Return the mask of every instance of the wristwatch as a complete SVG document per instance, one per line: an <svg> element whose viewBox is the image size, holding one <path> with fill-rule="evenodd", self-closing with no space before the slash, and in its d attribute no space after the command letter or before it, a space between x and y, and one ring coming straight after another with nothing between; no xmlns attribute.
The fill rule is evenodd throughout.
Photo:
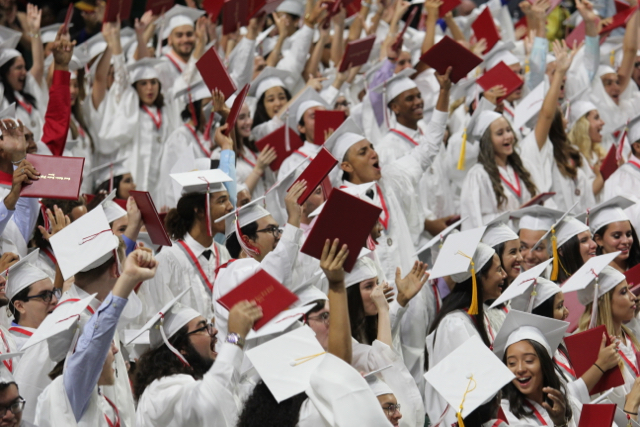
<svg viewBox="0 0 640 427"><path fill-rule="evenodd" d="M232 344L236 345L242 349L243 348L245 343L245 339L241 337L236 333L233 333L233 332L228 334L226 338L226 342Z"/></svg>

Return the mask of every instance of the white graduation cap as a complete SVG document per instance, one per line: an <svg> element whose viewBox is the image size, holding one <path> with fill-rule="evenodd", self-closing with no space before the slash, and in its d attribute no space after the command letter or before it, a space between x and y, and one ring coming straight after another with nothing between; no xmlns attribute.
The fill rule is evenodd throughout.
<svg viewBox="0 0 640 427"><path fill-rule="evenodd" d="M17 57L21 56L20 52L16 50L17 45L19 41L19 37L18 39L11 37L11 38L0 41L0 67L4 65L9 61Z"/></svg>
<svg viewBox="0 0 640 427"><path fill-rule="evenodd" d="M14 48L16 48L22 36L22 32L11 29L5 26L0 26L0 42L7 43L4 45Z"/></svg>
<svg viewBox="0 0 640 427"><path fill-rule="evenodd" d="M166 24L164 26L164 30L162 34L162 40L167 39L173 30L178 27L186 25L195 26L195 21L200 17L204 15L206 11L175 4L170 10L165 13L164 17Z"/></svg>
<svg viewBox="0 0 640 427"><path fill-rule="evenodd" d="M316 107L324 107L321 109L328 109L329 107L316 90L311 87L307 87L296 99L289 107L290 113L287 118L287 124L289 127L297 132L297 126L306 111L311 108Z"/></svg>
<svg viewBox="0 0 640 427"><path fill-rule="evenodd" d="M631 118L628 124L628 139L631 144L640 141L640 115L638 115L632 118Z"/></svg>
<svg viewBox="0 0 640 427"><path fill-rule="evenodd" d="M609 263L613 261L621 252L615 252L590 258L586 263L563 284L562 289L564 293L578 291L578 299L581 304L585 306L592 302L592 314L589 328L594 327L597 317L598 305L597 303L598 299L614 288L620 283L627 279L624 275L613 268L609 267Z"/></svg>
<svg viewBox="0 0 640 427"><path fill-rule="evenodd" d="M211 169L207 170L200 170L174 174L169 174L182 188L182 195L193 193L212 193L226 190L223 183L232 181L232 179L220 169Z"/></svg>
<svg viewBox="0 0 640 427"><path fill-rule="evenodd" d="M474 126L471 126L472 122L467 125L467 129L472 128L472 137L475 141L481 139L484 134L491 124L495 121L505 116L494 111L490 110L485 110L478 113L477 120Z"/></svg>
<svg viewBox="0 0 640 427"><path fill-rule="evenodd" d="M155 58L150 58L146 57L139 60L127 66L127 70L129 73L131 84L141 80L154 79L159 79L159 74L156 68L156 66L162 63L162 60Z"/></svg>
<svg viewBox="0 0 640 427"><path fill-rule="evenodd" d="M308 326L304 326L247 351L246 355L278 403L291 397L303 392L309 387L311 375L322 361L326 353L316 338L314 333Z"/></svg>
<svg viewBox="0 0 640 427"><path fill-rule="evenodd" d="M351 272L345 274L345 287L347 288L360 283L367 280L378 277L378 273L375 262L374 260L367 256L360 256L356 262Z"/></svg>
<svg viewBox="0 0 640 427"><path fill-rule="evenodd" d="M479 272L492 258L495 252L492 248L480 242L486 227L480 227L450 235L443 245L436 260L430 276L431 280L446 276L451 276L452 280L457 283L461 283L471 278L473 287L478 286L476 280L476 272ZM473 292L474 297L469 308L469 314L473 315L477 314L478 306L483 301L478 301L476 296L477 292Z"/></svg>
<svg viewBox="0 0 640 427"><path fill-rule="evenodd" d="M636 203L632 200L624 196L616 196L588 210L586 220L589 227L594 234L603 227L615 222L625 221L629 221L629 216L623 211Z"/></svg>
<svg viewBox="0 0 640 427"><path fill-rule="evenodd" d="M493 399L503 386L507 384L515 378L514 374L487 347L478 336L473 335L427 372L424 376L426 380L447 402L450 408L457 412L459 422L479 407Z"/></svg>
<svg viewBox="0 0 640 427"><path fill-rule="evenodd" d="M188 85L183 78L177 79L176 80L173 87L173 92L176 99L182 100L185 104L212 97L212 94L199 73L194 73L194 78L192 78L192 82Z"/></svg>
<svg viewBox="0 0 640 427"><path fill-rule="evenodd" d="M528 270L521 272L507 288L502 293L494 302L491 306L491 309L507 301L512 300L512 309L513 307L513 299L522 295L526 301L524 308L517 308L519 311L530 311L540 304L535 304L535 301L543 302L549 297L540 300L544 295L537 296L541 293L538 286L541 280L540 276L552 261L552 258L535 266ZM528 309L531 297L535 297L532 308Z"/></svg>
<svg viewBox="0 0 640 427"><path fill-rule="evenodd" d="M81 44L76 48L83 49L86 54L92 59L105 51L107 47L107 43L103 36L101 31Z"/></svg>
<svg viewBox="0 0 640 427"><path fill-rule="evenodd" d="M465 98L465 102L466 100L468 91L473 88L476 83L477 78L473 77L464 77L452 86L451 91L451 100L457 100L461 98Z"/></svg>
<svg viewBox="0 0 640 427"><path fill-rule="evenodd" d="M149 341L151 349L157 349L164 343L182 362L189 366L186 360L175 347L172 346L169 341L175 334L192 320L200 316L200 313L189 307L183 305L178 302L182 297L192 289L192 287L188 287L174 298L162 307L160 311L149 319L145 325L134 335L126 342L127 345L131 344L149 330Z"/></svg>
<svg viewBox="0 0 640 427"><path fill-rule="evenodd" d="M597 107L591 101L580 100L572 103L569 112L569 118L568 129L572 129L579 119L588 114L590 111L597 110Z"/></svg>
<svg viewBox="0 0 640 427"><path fill-rule="evenodd" d="M343 162L346 154L350 147L359 142L366 139L362 130L350 116L334 132L325 142L325 146L338 161L339 163Z"/></svg>
<svg viewBox="0 0 640 427"><path fill-rule="evenodd" d="M118 261L117 250L119 243L119 239L112 231L102 206L97 207L70 224L50 238L50 243L65 281L77 273L89 271L103 264L114 256Z"/></svg>
<svg viewBox="0 0 640 427"><path fill-rule="evenodd" d="M105 215L109 224L127 215L127 211L118 205L114 200L116 196L116 191L114 188L109 195L105 197L103 201L99 204L103 207Z"/></svg>
<svg viewBox="0 0 640 427"><path fill-rule="evenodd" d="M504 62L507 66L519 63L518 58L510 51L515 48L515 44L511 42L498 41L494 47L486 54L484 61L485 69L489 70L500 63L500 62Z"/></svg>
<svg viewBox="0 0 640 427"><path fill-rule="evenodd" d="M374 375L369 375L366 379L369 386L371 390L376 397L379 396L389 394L394 394L392 389L385 382Z"/></svg>
<svg viewBox="0 0 640 427"><path fill-rule="evenodd" d="M512 219L518 219L518 229L524 229L538 231L545 231L550 230L555 223L564 213L561 211L538 205L534 205L512 212L510 215Z"/></svg>
<svg viewBox="0 0 640 427"><path fill-rule="evenodd" d="M270 212L263 207L265 196L263 196L253 200L247 204L215 220L215 222L225 221L225 238L227 239L235 232L237 232L237 228L241 228L271 214Z"/></svg>
<svg viewBox="0 0 640 427"><path fill-rule="evenodd" d="M519 102L515 109L514 128L519 129L522 127L535 122L538 115L542 107L547 90L547 85L544 80L525 97Z"/></svg>
<svg viewBox="0 0 640 427"><path fill-rule="evenodd" d="M555 352L562 340L566 331L570 324L567 322L523 312L516 310L511 310L508 314L499 332L494 341L493 348L494 353L502 360L509 346L518 342L525 340L532 340L542 345L547 351L550 358L553 358Z"/></svg>
<svg viewBox="0 0 640 427"><path fill-rule="evenodd" d="M409 77L413 75L418 71L411 68L407 68L394 75L381 84L371 89L373 91L381 93L385 96L384 104L385 106L403 92L417 87L416 83Z"/></svg>
<svg viewBox="0 0 640 427"><path fill-rule="evenodd" d="M40 29L41 41L44 44L54 42L56 37L59 30L63 24L61 23L57 23L43 27ZM69 23L69 27L73 27L73 23Z"/></svg>
<svg viewBox="0 0 640 427"><path fill-rule="evenodd" d="M436 236L429 240L426 244L416 251L414 255L418 256L417 255L429 249L439 242L442 245L446 237L454 230L463 222L469 217L463 217L446 228Z"/></svg>
<svg viewBox="0 0 640 427"><path fill-rule="evenodd" d="M304 15L305 7L305 3L298 0L284 0L276 9L277 12L282 12L301 17Z"/></svg>
<svg viewBox="0 0 640 427"><path fill-rule="evenodd" d="M486 229L481 242L491 247L494 247L505 242L518 239L518 235L507 225L510 217L510 212L505 212L485 225Z"/></svg>
<svg viewBox="0 0 640 427"><path fill-rule="evenodd" d="M121 158L111 162L105 163L95 167L90 170L90 173L93 178L94 186L98 186L106 181L110 181L109 189L110 193L113 189L113 180L114 178L131 172L129 167L125 165L127 158Z"/></svg>
<svg viewBox="0 0 640 427"><path fill-rule="evenodd" d="M535 281L533 287L529 286L522 295L516 297L511 300L511 308L517 310L522 311L531 312L543 303L562 291L562 289L555 283L543 277L538 277Z"/></svg>
<svg viewBox="0 0 640 427"><path fill-rule="evenodd" d="M248 93L249 96L253 96L257 99L260 99L263 94L268 90L274 87L282 87L288 90L288 86L286 83L287 79L290 79L292 75L287 71L278 69L271 67L265 67L261 73L252 81Z"/></svg>
<svg viewBox="0 0 640 427"><path fill-rule="evenodd" d="M589 227L583 222L571 216L567 216L558 223L556 227L556 232L557 244L558 248L564 245L568 240L577 235L585 231L589 231Z"/></svg>
<svg viewBox="0 0 640 427"><path fill-rule="evenodd" d="M261 327L259 331L250 330L246 337L246 341L255 339L284 332L317 305L313 303L302 306L295 307L281 312L267 323Z"/></svg>
<svg viewBox="0 0 640 427"><path fill-rule="evenodd" d="M11 266L7 271L7 281L5 290L6 298L10 301L20 292L35 283L42 280L49 279L48 275L40 269L35 266L37 260L39 255L39 249L36 249Z"/></svg>
<svg viewBox="0 0 640 427"><path fill-rule="evenodd" d="M33 334L22 347L22 352L37 344L46 340L48 342L49 356L51 360L58 362L64 359L73 345L75 340L76 332L79 332L80 327L81 315L91 303L97 294L92 294L78 301L65 303L60 305L51 313L47 316Z"/></svg>

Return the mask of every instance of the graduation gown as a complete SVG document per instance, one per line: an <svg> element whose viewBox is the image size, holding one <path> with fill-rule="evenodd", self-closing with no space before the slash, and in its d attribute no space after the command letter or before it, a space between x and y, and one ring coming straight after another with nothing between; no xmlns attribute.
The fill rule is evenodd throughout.
<svg viewBox="0 0 640 427"><path fill-rule="evenodd" d="M502 398L501 406L507 422L511 425L518 425L537 426L542 425L553 426L554 424L546 410L540 405L528 399L526 399L528 403L534 412L532 415L519 419L510 411L510 406L508 400ZM572 419L568 422L567 427L576 427L580 416L580 411L576 413L574 405L575 402L572 402L572 398L569 394L569 400L572 407L573 413Z"/></svg>
<svg viewBox="0 0 640 427"><path fill-rule="evenodd" d="M13 374L20 391L20 395L24 398L27 403L23 410L22 419L35 424L38 398L47 387L52 382L48 375L57 364L50 359L47 342L45 341L28 348L20 358L20 363L17 364Z"/></svg>
<svg viewBox="0 0 640 427"><path fill-rule="evenodd" d="M242 155L237 157L236 166L236 181L239 183L245 183L247 179L252 172L257 162L258 154L251 151L248 147L244 146ZM276 181L276 173L267 167L251 193L252 200L254 200L265 195L267 191ZM282 169L281 165L280 172Z"/></svg>
<svg viewBox="0 0 640 427"><path fill-rule="evenodd" d="M104 407L101 401L105 399L98 394L98 386L94 387L86 410L81 419L77 422L72 408L67 395L63 380L63 375L60 375L47 387L38 398L35 424L40 427L110 427L105 416ZM130 426L133 424L124 424Z"/></svg>
<svg viewBox="0 0 640 427"><path fill-rule="evenodd" d="M628 162L619 167L609 178L605 183L603 196L604 200L608 200L618 195L622 195L630 198L634 200L638 203L630 207L625 210L636 232L640 231L640 193L638 190L640 187L640 159L632 155Z"/></svg>
<svg viewBox="0 0 640 427"><path fill-rule="evenodd" d="M44 113L47 107L49 96L46 80L43 76L42 84L39 85L31 73L27 73L23 91L32 95L35 99L37 106L30 106L26 102L19 93L14 91L16 98L16 119L20 120L27 127L33 132L35 141L40 141L43 135L44 117ZM4 96L0 104L0 110L8 108L10 104ZM3 92L13 89L1 86ZM27 110L30 107L31 112Z"/></svg>

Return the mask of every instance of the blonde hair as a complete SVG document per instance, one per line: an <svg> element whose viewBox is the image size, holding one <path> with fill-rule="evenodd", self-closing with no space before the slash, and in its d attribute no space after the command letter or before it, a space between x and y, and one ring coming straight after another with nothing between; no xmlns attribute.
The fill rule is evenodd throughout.
<svg viewBox="0 0 640 427"><path fill-rule="evenodd" d="M586 114L580 118L570 130L568 136L569 141L576 146L586 159L591 164L593 158L592 153L595 152L599 159L603 159L606 155L600 143L593 143L589 135L590 124Z"/></svg>
<svg viewBox="0 0 640 427"><path fill-rule="evenodd" d="M615 336L614 326L613 325L612 300L615 288L598 298L598 310L596 322L596 326L604 325L608 334L611 336ZM584 331L588 329L593 307L593 303L591 302L585 306L585 310L580 318L578 331ZM640 349L640 343L633 334L630 329L623 325L621 325L622 332L631 340L636 349Z"/></svg>

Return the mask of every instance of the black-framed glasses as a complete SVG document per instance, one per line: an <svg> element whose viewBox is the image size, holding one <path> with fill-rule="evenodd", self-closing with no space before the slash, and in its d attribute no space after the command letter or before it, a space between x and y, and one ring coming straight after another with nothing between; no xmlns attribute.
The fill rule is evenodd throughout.
<svg viewBox="0 0 640 427"><path fill-rule="evenodd" d="M57 298L61 297L60 296L60 290L58 289L53 289L55 290L50 290L44 291L36 295L26 297L26 300L29 301L33 299L40 299L46 304L50 304L54 296Z"/></svg>
<svg viewBox="0 0 640 427"><path fill-rule="evenodd" d="M25 401L20 395L11 405L3 407L0 407L0 418L4 417L5 416L7 411L10 410L14 415L22 412L24 408L26 402Z"/></svg>
<svg viewBox="0 0 640 427"><path fill-rule="evenodd" d="M393 416L396 412L396 411L400 411L402 405L398 404L393 405L393 404L386 407L381 408L386 411L389 416Z"/></svg>
<svg viewBox="0 0 640 427"><path fill-rule="evenodd" d="M208 336L214 336L216 331L215 332L215 327L213 323L209 322L208 323L201 327L192 331L187 333L186 335L188 336L193 334L197 334L202 332L205 331L210 335Z"/></svg>
<svg viewBox="0 0 640 427"><path fill-rule="evenodd" d="M267 233L272 233L276 238L283 234L283 229L275 225L272 224L260 230L256 230L256 233L262 232Z"/></svg>
<svg viewBox="0 0 640 427"><path fill-rule="evenodd" d="M308 316L307 319L316 321L321 322L328 326L329 324L330 317L330 313L328 312L324 312L316 316Z"/></svg>

